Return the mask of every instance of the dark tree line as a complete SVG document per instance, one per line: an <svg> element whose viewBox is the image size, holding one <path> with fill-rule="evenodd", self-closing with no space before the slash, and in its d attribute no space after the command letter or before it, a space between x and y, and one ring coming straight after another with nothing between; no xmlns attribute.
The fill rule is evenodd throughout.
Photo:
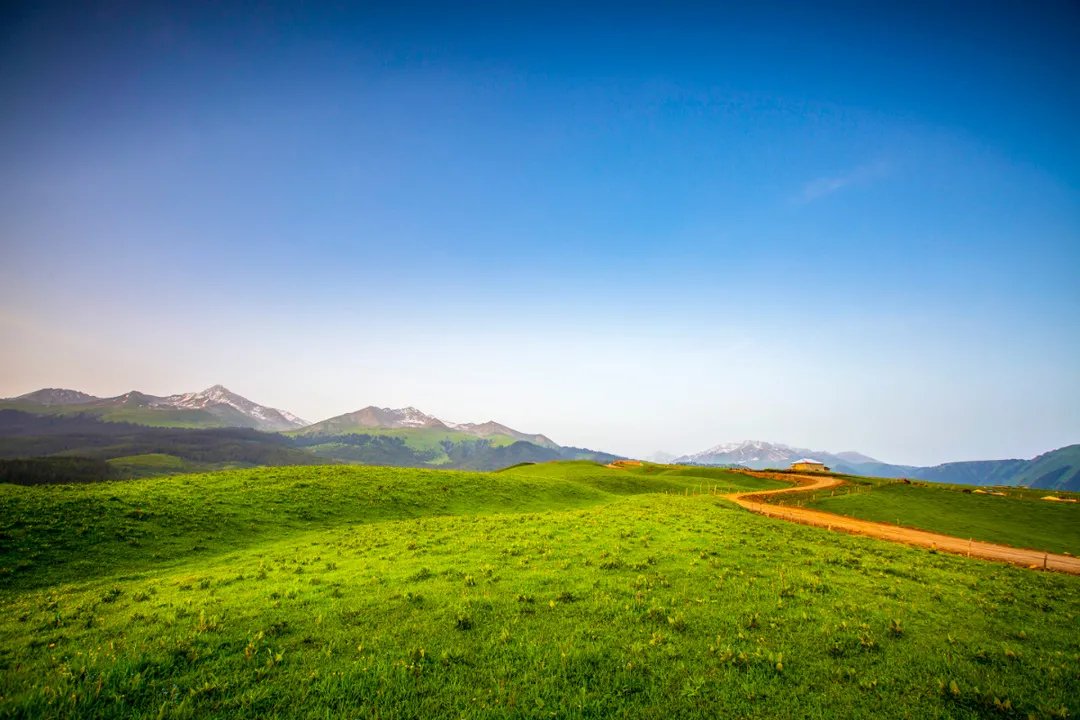
<svg viewBox="0 0 1080 720"><path fill-rule="evenodd" d="M40 416L13 410L0 410L0 459L39 457L60 454L102 460L124 456L157 453L169 454L190 461L209 463L238 463L256 465L311 464L317 460L297 447L285 436L243 428L190 429L150 427L126 423L112 423L87 415L61 416Z"/></svg>
<svg viewBox="0 0 1080 720"><path fill-rule="evenodd" d="M91 458L61 457L59 458L28 458L0 460L0 483L6 483L26 485L97 482L120 479L120 475L107 461Z"/></svg>

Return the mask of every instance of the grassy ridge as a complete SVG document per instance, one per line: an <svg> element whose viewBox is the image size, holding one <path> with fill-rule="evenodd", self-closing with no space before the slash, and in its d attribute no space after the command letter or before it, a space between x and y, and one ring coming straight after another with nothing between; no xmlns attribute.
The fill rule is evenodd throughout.
<svg viewBox="0 0 1080 720"><path fill-rule="evenodd" d="M1004 496L975 493L961 486L940 486L894 482L880 482L862 485L862 492L819 493L800 499L804 506L864 519L902 525L956 536L1051 552L1080 554L1080 503L1057 503L1041 500L1049 491L1010 488Z"/></svg>
<svg viewBox="0 0 1080 720"><path fill-rule="evenodd" d="M69 416L90 415L109 422L126 423L155 427L185 429L230 427L229 423L204 410L177 408L156 407L152 408L123 405L106 405L91 403L87 404L46 406L41 404L10 401L0 403L0 409L8 409L46 416Z"/></svg>
<svg viewBox="0 0 1080 720"><path fill-rule="evenodd" d="M33 549L40 557L8 577L0 596L0 715L15 717L507 717L983 717L1047 717L1078 712L1080 579L941 555L776 521L741 511L706 488L707 483L738 489L769 483L729 473L700 476L656 470L617 471L582 463L559 463L490 474L371 468L275 468L69 488L3 488L3 564L10 567ZM136 548L121 534L142 527ZM83 567L69 556L94 556L94 567Z"/></svg>
<svg viewBox="0 0 1080 720"><path fill-rule="evenodd" d="M0 586L68 582L117 568L140 569L194 556L203 557L314 528L424 516L537 510L552 507L575 507L603 501L607 494L586 483L495 474L407 469L326 466L298 472L291 468L267 468L167 477L91 486L62 485L32 488L0 485Z"/></svg>

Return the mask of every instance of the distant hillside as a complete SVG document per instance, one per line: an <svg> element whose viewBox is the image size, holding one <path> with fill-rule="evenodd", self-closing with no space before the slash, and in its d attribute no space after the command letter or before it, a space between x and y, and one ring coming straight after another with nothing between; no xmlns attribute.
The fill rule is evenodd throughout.
<svg viewBox="0 0 1080 720"><path fill-rule="evenodd" d="M320 456L340 461L399 466L456 468L485 470L496 469L523 462L541 462L560 459L585 459L605 463L613 461L618 456L580 448L562 447L544 435L524 433L494 421L482 423L451 423L427 414L413 407L395 409L370 406L334 417L288 433L297 444Z"/></svg>
<svg viewBox="0 0 1080 720"><path fill-rule="evenodd" d="M161 397L133 391L112 398L100 398L77 391L66 389L43 389L17 397L0 401L0 407L44 414L89 414L108 421L160 427L212 428L219 427L246 427L264 431L282 431L303 427L307 422L290 413L261 405L234 393L219 384L202 391Z"/></svg>
<svg viewBox="0 0 1080 720"><path fill-rule="evenodd" d="M96 401L102 399L82 392L68 389L52 388L46 388L19 396L9 400L30 404L46 406L58 406L84 403Z"/></svg>
<svg viewBox="0 0 1080 720"><path fill-rule="evenodd" d="M455 423L441 420L413 407L395 409L369 406L359 410L330 418L295 431L299 435L339 435L351 433L366 433L376 429L386 430L397 429L433 429L484 438L518 440L553 449L560 447L546 435L525 433L494 421L482 423Z"/></svg>
<svg viewBox="0 0 1080 720"><path fill-rule="evenodd" d="M27 484L46 482L79 482L242 467L335 463L492 470L517 464L562 459L587 459L608 464L617 456L578 448L544 447L503 435L484 438L440 425L368 429L363 433L352 432L338 435L263 433L250 428L168 428L113 421L94 413L35 413L0 408L0 477L0 481ZM146 402L143 395L128 393L123 402L139 407Z"/></svg>
<svg viewBox="0 0 1080 720"><path fill-rule="evenodd" d="M1080 491L1080 445L1072 445L1049 452L1030 460L1016 459L953 462L925 467L884 463L854 451L835 453L816 451L763 441L747 441L719 445L701 452L676 458L675 463L727 466L740 465L754 469L783 468L804 457L819 460L836 472L856 475L892 478L909 478L941 483L979 485L1016 485L1044 489Z"/></svg>
<svg viewBox="0 0 1080 720"><path fill-rule="evenodd" d="M404 467L436 467L449 469L495 470L522 463L533 463L565 459L587 459L599 462L611 462L614 456L575 449L551 449L523 441L497 442L460 433L435 436L418 431L398 430L371 434L353 433L337 436L299 436L294 439L298 446L309 450L319 456L343 462Z"/></svg>
<svg viewBox="0 0 1080 720"><path fill-rule="evenodd" d="M561 447L543 434L528 434L513 429L494 421L489 421L481 424L472 423L450 424L453 429L483 438L503 436L512 438L550 449L556 449Z"/></svg>
<svg viewBox="0 0 1080 720"><path fill-rule="evenodd" d="M350 433L365 432L375 429L436 429L446 431L450 430L449 426L440 420L413 407L395 409L369 406L359 410L330 418L307 426L294 432L298 435L312 436L321 435L341 435Z"/></svg>
<svg viewBox="0 0 1080 720"><path fill-rule="evenodd" d="M343 462L408 467L433 467L484 470L498 469L523 462L543 462L562 459L583 459L607 464L619 456L580 448L546 447L500 435L484 438L453 430L440 430L433 428L372 428L365 432L352 432L339 435L316 435L297 433L292 436L294 444L321 457Z"/></svg>
<svg viewBox="0 0 1080 720"><path fill-rule="evenodd" d="M90 417L116 424L177 429L211 429L246 428L289 435L289 447L331 461L420 467L427 466L486 469L522 462L538 462L554 459L578 458L609 462L618 456L579 448L563 448L544 434L523 432L492 420L481 423L452 423L427 414L414 407L393 409L370 406L311 424L286 411L261 405L217 385L202 391L158 397L134 390L116 397L102 398L71 389L47 388L0 401L0 408L41 416ZM126 463L128 470L146 473L177 469L176 464L160 457L161 453L148 450L142 458Z"/></svg>
<svg viewBox="0 0 1080 720"><path fill-rule="evenodd" d="M1046 453L1026 462L1014 475L1014 484L1037 488L1080 491L1080 444L1068 446Z"/></svg>
<svg viewBox="0 0 1080 720"><path fill-rule="evenodd" d="M987 486L995 485L1020 486L1042 489L1080 491L1080 445L1072 445L1049 452L1030 460L1016 459L953 462L927 467L892 465L882 463L860 464L838 467L836 471L859 475L896 478L903 477L942 483L965 484Z"/></svg>
<svg viewBox="0 0 1080 720"><path fill-rule="evenodd" d="M13 410L0 410L0 460L78 458L109 462L114 471L105 475L127 477L175 472L243 467L312 464L326 462L295 446L284 436L259 432L248 428L189 429L150 427L127 423L108 422L91 415L39 415ZM84 469L51 462L46 473L44 464L8 464L8 477L17 470L29 476L63 475L69 469L71 479L85 477Z"/></svg>
<svg viewBox="0 0 1080 720"><path fill-rule="evenodd" d="M739 466L753 469L784 468L796 461L805 458L814 459L834 468L852 464L843 457L826 452L794 447L783 444L764 441L744 441L718 445L701 452L675 458L674 463L722 466ZM865 457L857 453L848 452L842 455L850 458L854 456Z"/></svg>

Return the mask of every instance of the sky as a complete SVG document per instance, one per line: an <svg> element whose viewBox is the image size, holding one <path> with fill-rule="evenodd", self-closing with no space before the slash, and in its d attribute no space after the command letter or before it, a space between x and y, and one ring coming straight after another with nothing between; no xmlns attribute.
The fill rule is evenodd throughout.
<svg viewBox="0 0 1080 720"><path fill-rule="evenodd" d="M757 438L828 451L857 450L888 462L919 464L1036 455L1080 438L1080 5L1049 2L1017 3L472 4L81 3L5 3L0 20L0 397L60 386L109 397L133 389L165 395L220 384L256 401L318 420L367 406L415 406L449 421L497 421L568 444L637 456L698 451L722 442Z"/></svg>

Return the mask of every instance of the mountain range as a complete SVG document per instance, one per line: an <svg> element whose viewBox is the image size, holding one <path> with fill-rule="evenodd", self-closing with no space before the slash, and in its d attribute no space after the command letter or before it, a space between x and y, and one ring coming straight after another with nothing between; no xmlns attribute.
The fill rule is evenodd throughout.
<svg viewBox="0 0 1080 720"><path fill-rule="evenodd" d="M833 453L789 446L781 443L755 440L720 444L700 452L678 457L672 461L676 463L704 465L726 465L747 467L752 469L783 468L800 459L815 459L833 468L850 467L867 463L882 464L878 460L854 451Z"/></svg>
<svg viewBox="0 0 1080 720"><path fill-rule="evenodd" d="M286 431L306 426L308 422L286 411L260 405L230 391L221 385L215 385L202 391L165 396L154 396L135 390L115 397L103 398L70 389L48 388L0 401L0 407L34 412L43 410L51 414L89 414L108 420L164 427L244 427L270 432Z"/></svg>
<svg viewBox="0 0 1080 720"><path fill-rule="evenodd" d="M494 421L479 423L455 423L441 420L412 407L397 409L368 406L357 411L341 415L309 425L296 432L302 435L331 435L393 429L422 429L461 433L482 438L508 438L555 450L561 447L545 435L524 433Z"/></svg>
<svg viewBox="0 0 1080 720"><path fill-rule="evenodd" d="M495 421L455 423L438 418L413 407L395 409L369 406L312 424L287 411L261 405L228 390L220 384L201 391L161 396L134 391L106 399L72 389L47 388L0 401L0 412L15 412L0 429L0 441L16 427L19 439L0 443L0 458L24 457L34 447L71 457L83 450L87 456L112 461L143 463L148 461L127 459L135 455L172 455L170 451L153 451L154 447L182 448L173 460L155 458L153 462L185 467L213 467L225 463L256 464L266 457L289 463L318 461L488 470L523 462L580 459L609 463L619 455L559 445L544 434L522 432ZM649 458L655 462L755 468L783 468L800 459L814 458L840 473L977 485L1021 485L1046 489L1080 490L1080 445L1067 446L1030 459L954 462L928 467L891 464L852 450L835 453L764 441L745 441L717 445L701 452L677 457L658 452ZM138 428L208 431L197 441L182 433L151 433ZM238 451L238 436L211 432L231 428L258 431L255 435L242 436L243 452ZM37 422L21 415L76 419L69 422ZM49 441L33 442L34 433L48 435ZM55 439L66 432L73 436L64 444ZM211 453L198 450L208 442L214 449ZM121 443L103 438L125 437Z"/></svg>
<svg viewBox="0 0 1080 720"><path fill-rule="evenodd" d="M1036 488L1067 490L1080 490L1080 445L1066 446L1030 459L1014 459L952 462L933 466L917 466L890 464L854 451L835 453L764 441L744 441L721 444L700 452L675 458L674 463L722 466L739 466L754 469L785 468L797 460L808 458L822 462L838 473L878 477L920 479L934 482L979 485L1019 485Z"/></svg>
<svg viewBox="0 0 1080 720"><path fill-rule="evenodd" d="M531 443L541 447L556 449L561 447L546 435L524 433L492 420L481 423L455 423L439 419L413 407L395 409L370 406L312 424L289 412L261 405L230 391L222 385L215 385L202 391L155 397L135 390L116 397L102 398L71 389L45 388L13 398L0 399L0 408L59 414L85 413L109 420L163 427L246 427L267 432L284 432L297 431L305 435L335 435L397 429L424 429L456 432L481 438L507 438Z"/></svg>
<svg viewBox="0 0 1080 720"><path fill-rule="evenodd" d="M211 431L242 427L268 434L263 456L282 457L293 463L327 461L350 463L491 470L523 462L540 462L564 459L584 459L607 463L620 456L581 448L560 446L544 434L524 433L497 422L457 423L441 420L413 407L396 409L371 406L311 424L289 412L261 405L217 385L202 391L160 397L136 391L105 399L70 389L48 388L0 401L0 412L9 412L0 426L0 440L14 432L19 438L0 442L0 458L25 457L28 448L96 458L115 463L165 465L187 469L207 469L206 463L246 463L254 455L250 447L242 454L231 452L224 436L213 435ZM215 449L199 454L182 434L139 432L139 427L206 431L199 437ZM52 424L35 421L32 417L56 417ZM260 443L258 436L243 438L248 445ZM66 445L56 439L65 432L71 435ZM296 451L284 454L279 447L282 442ZM33 441L34 433L47 435L47 441ZM145 459L144 454L171 456ZM119 442L112 440L118 434L124 438Z"/></svg>

